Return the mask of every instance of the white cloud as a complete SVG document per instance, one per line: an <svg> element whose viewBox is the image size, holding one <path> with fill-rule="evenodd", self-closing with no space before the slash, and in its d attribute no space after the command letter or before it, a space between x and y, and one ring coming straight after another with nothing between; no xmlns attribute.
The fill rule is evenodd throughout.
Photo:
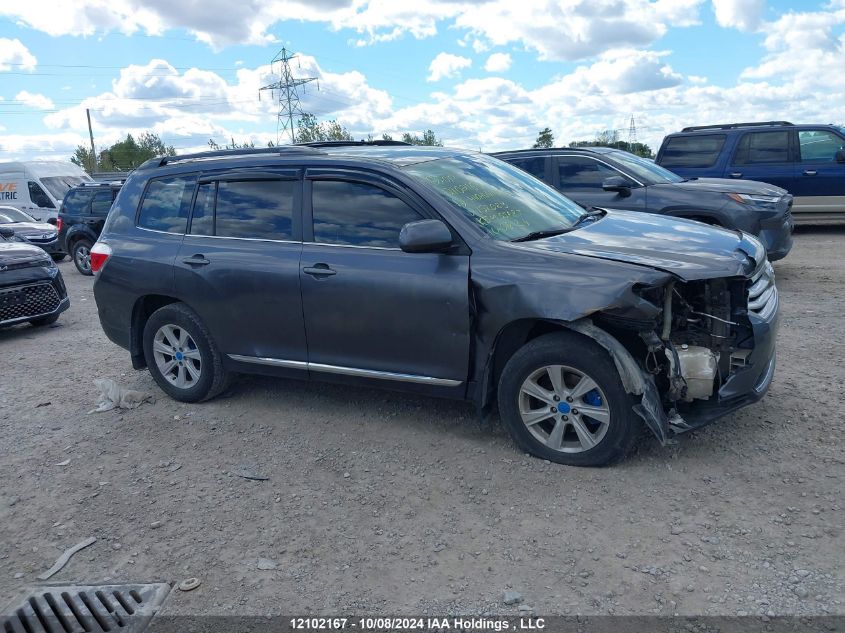
<svg viewBox="0 0 845 633"><path fill-rule="evenodd" d="M757 29L762 20L766 0L712 0L717 23L721 26L727 28L734 28L740 31L753 31Z"/></svg>
<svg viewBox="0 0 845 633"><path fill-rule="evenodd" d="M29 92L24 90L19 92L15 97L15 100L21 102L22 104L33 108L45 110L53 109L55 107L53 101L49 98L42 94Z"/></svg>
<svg viewBox="0 0 845 633"><path fill-rule="evenodd" d="M419 39L434 36L440 27L452 27L464 31L463 41L471 44L478 54L492 45L518 44L539 54L542 59L584 59L613 48L648 45L664 34L670 26L686 26L698 22L699 5L705 0L593 0L589 2L549 0L489 0L483 3L464 0L418 0L413 4L391 0L216 0L182 2L167 0L77 0L73 2L56 2L52 0L29 0L22 2L0 4L0 14L52 35L84 35L112 31L161 35L169 29L181 28L215 48L236 44L265 44L275 39L267 30L288 20L325 23L334 30L349 29L358 34L357 45L393 40L408 35Z"/></svg>
<svg viewBox="0 0 845 633"><path fill-rule="evenodd" d="M494 53L489 56L485 64L484 69L489 72L505 72L510 69L512 62L510 54L506 53Z"/></svg>
<svg viewBox="0 0 845 633"><path fill-rule="evenodd" d="M429 75L426 81L433 82L438 81L444 78L451 78L459 75L461 70L472 66L472 59L448 53L440 52L432 61L429 66Z"/></svg>
<svg viewBox="0 0 845 633"><path fill-rule="evenodd" d="M36 58L19 39L0 38L0 71L19 70L31 71L35 69L37 62Z"/></svg>

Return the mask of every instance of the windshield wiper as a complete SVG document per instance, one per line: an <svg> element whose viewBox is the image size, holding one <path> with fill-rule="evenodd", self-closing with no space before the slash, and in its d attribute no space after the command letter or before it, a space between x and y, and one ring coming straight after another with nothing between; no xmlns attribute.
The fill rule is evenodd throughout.
<svg viewBox="0 0 845 633"><path fill-rule="evenodd" d="M512 242L522 242L535 240L558 235L571 231L574 227L563 227L563 228L539 230L517 238L510 240Z"/></svg>

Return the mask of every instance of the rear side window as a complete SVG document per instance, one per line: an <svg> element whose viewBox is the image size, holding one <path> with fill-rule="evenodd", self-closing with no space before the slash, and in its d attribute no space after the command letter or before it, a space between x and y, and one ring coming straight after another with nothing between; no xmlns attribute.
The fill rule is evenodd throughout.
<svg viewBox="0 0 845 633"><path fill-rule="evenodd" d="M556 186L562 191L586 191L601 190L605 179L612 176L620 176L619 172L604 164L591 158L583 157L558 157L558 164L559 180Z"/></svg>
<svg viewBox="0 0 845 633"><path fill-rule="evenodd" d="M92 190L78 189L69 192L66 197L62 205L62 212L79 215L88 213L88 204L91 200L95 192Z"/></svg>
<svg viewBox="0 0 845 633"><path fill-rule="evenodd" d="M314 241L318 243L372 247L399 248L399 233L406 223L422 219L420 215L395 195L373 185L343 181L325 181L319 180L312 183L312 200Z"/></svg>
<svg viewBox="0 0 845 633"><path fill-rule="evenodd" d="M200 184L191 221L191 234L223 237L280 240L291 240L295 190L299 181L271 179L265 180L225 181Z"/></svg>
<svg viewBox="0 0 845 633"><path fill-rule="evenodd" d="M665 167L712 167L716 162L726 139L725 135L694 135L688 136L669 137L665 145L660 160L660 164Z"/></svg>
<svg viewBox="0 0 845 633"><path fill-rule="evenodd" d="M185 233L187 220L196 181L196 176L176 176L150 180L141 205L137 223L139 227L173 233Z"/></svg>
<svg viewBox="0 0 845 633"><path fill-rule="evenodd" d="M113 201L113 195L111 190L107 191L98 191L96 193L91 201L91 213L94 215L98 215L103 216L108 214Z"/></svg>
<svg viewBox="0 0 845 633"><path fill-rule="evenodd" d="M529 158L507 159L508 162L536 177L542 180L545 179L545 157L535 157L533 158Z"/></svg>
<svg viewBox="0 0 845 633"><path fill-rule="evenodd" d="M757 164L789 162L789 131L779 131L777 132L760 132L746 133L739 142L734 160L734 164Z"/></svg>

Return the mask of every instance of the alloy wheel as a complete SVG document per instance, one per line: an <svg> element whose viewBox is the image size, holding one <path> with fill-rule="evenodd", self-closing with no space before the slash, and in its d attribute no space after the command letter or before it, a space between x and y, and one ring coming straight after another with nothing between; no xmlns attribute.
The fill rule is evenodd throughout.
<svg viewBox="0 0 845 633"><path fill-rule="evenodd" d="M200 351L191 335L183 328L177 325L167 324L157 330L153 340L153 354L156 365L162 376L178 389L189 389L197 384L202 374L202 360Z"/></svg>

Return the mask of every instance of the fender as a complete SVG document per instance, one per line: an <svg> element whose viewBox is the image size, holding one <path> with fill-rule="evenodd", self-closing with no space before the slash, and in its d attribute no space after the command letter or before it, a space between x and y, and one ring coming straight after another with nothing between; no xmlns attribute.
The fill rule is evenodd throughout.
<svg viewBox="0 0 845 633"><path fill-rule="evenodd" d="M82 238L89 239L92 243L96 242L99 236L89 227L84 224L75 224L68 228L64 241L63 248L66 253L70 253L70 245L76 240Z"/></svg>

